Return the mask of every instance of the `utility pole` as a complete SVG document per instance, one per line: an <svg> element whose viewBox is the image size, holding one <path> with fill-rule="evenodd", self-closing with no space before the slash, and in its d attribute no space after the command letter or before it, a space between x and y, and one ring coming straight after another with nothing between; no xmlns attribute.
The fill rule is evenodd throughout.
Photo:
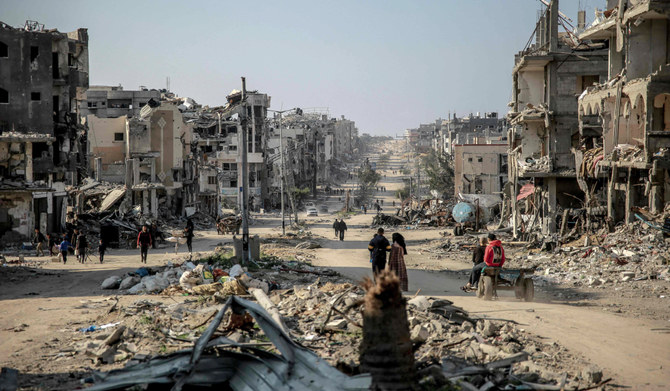
<svg viewBox="0 0 670 391"><path fill-rule="evenodd" d="M420 165L421 164L417 163L417 198L419 202L421 198L421 192L420 185L421 187L420 174Z"/></svg>
<svg viewBox="0 0 670 391"><path fill-rule="evenodd" d="M284 113L279 112L279 116L280 146L280 185L281 207L282 229L282 235L285 235L285 213L284 190L284 165L283 142L282 115Z"/></svg>
<svg viewBox="0 0 670 391"><path fill-rule="evenodd" d="M249 239L248 212L248 160L247 125L248 121L247 114L246 91L246 82L245 77L241 77L242 84L241 101L242 112L240 116L241 121L242 145L242 224L243 264L248 264L250 256Z"/></svg>
<svg viewBox="0 0 670 391"><path fill-rule="evenodd" d="M318 134L318 130L314 130L314 163L313 184L313 194L315 198L317 195L317 183L318 161L318 144L317 140Z"/></svg>

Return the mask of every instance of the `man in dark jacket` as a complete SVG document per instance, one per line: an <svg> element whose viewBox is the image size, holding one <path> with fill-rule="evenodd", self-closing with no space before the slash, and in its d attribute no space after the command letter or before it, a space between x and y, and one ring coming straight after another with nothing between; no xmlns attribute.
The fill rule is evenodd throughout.
<svg viewBox="0 0 670 391"><path fill-rule="evenodd" d="M461 288L466 291L477 288L482 269L487 265L484 262L484 256L486 248L488 241L486 237L481 237L479 240L479 245L474 249L472 258L473 266L470 275L469 282Z"/></svg>
<svg viewBox="0 0 670 391"><path fill-rule="evenodd" d="M339 228L338 226L339 233L339 237L340 241L343 241L344 239L344 234L347 229L347 226L343 218L339 223Z"/></svg>
<svg viewBox="0 0 670 391"><path fill-rule="evenodd" d="M192 240L194 236L194 229L193 224L189 218L186 228L184 230L184 236L186 239L187 246L189 250L189 253L192 253Z"/></svg>
<svg viewBox="0 0 670 391"><path fill-rule="evenodd" d="M79 234L78 234L76 242L76 246L75 248L77 249L78 257L80 263L84 263L86 259L87 247L87 240L83 230L79 230Z"/></svg>
<svg viewBox="0 0 670 391"><path fill-rule="evenodd" d="M138 235L137 244L141 251L141 263L147 263L148 250L152 244L152 240L150 232L149 233L147 227L148 226L144 225Z"/></svg>
<svg viewBox="0 0 670 391"><path fill-rule="evenodd" d="M335 238L339 237L338 236L339 230L339 226L340 224L337 218L336 217L334 224L333 222L333 227L335 235Z"/></svg>
<svg viewBox="0 0 670 391"><path fill-rule="evenodd" d="M373 274L375 276L380 272L385 269L386 263L386 253L391 251L391 245L389 241L384 237L384 229L379 227L377 233L369 243L368 250L371 251L371 258Z"/></svg>

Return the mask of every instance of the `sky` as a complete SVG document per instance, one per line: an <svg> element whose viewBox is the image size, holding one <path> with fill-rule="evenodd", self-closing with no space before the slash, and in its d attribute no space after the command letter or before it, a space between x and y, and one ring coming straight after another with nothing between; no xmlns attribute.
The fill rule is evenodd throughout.
<svg viewBox="0 0 670 391"><path fill-rule="evenodd" d="M241 1L212 0L173 1L1 0L0 21L19 27L27 20L35 20L63 32L89 28L89 81L91 85L123 85L124 89L166 88L166 77L170 77L170 89L179 95L191 97L201 104L213 106L224 104L226 94L241 87L240 77L245 75L248 89L268 93L272 98L271 109L310 108L327 108L331 116L344 116L355 121L360 132L376 135L394 135L455 112L458 116L495 111L504 114L511 97L514 54L523 49L534 29L538 10L544 7L539 0L436 0ZM603 8L606 0L560 0L560 10L576 23L578 9L586 9L587 20L592 20L595 7Z"/></svg>

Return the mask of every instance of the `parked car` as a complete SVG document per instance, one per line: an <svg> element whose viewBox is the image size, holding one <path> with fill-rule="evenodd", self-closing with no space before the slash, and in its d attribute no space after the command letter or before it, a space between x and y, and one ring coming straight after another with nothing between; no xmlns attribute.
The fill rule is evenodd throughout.
<svg viewBox="0 0 670 391"><path fill-rule="evenodd" d="M313 207L308 207L306 208L306 212L307 216L318 216L318 212L316 208L312 206Z"/></svg>

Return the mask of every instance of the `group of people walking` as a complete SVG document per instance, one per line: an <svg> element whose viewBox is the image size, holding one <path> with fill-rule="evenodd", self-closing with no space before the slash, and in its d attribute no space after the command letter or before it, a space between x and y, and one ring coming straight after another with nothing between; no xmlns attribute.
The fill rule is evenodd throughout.
<svg viewBox="0 0 670 391"><path fill-rule="evenodd" d="M342 241L344 240L344 235L347 230L347 226L343 218L339 222L337 218L333 224L333 227L336 239L337 238L339 237L339 240Z"/></svg>
<svg viewBox="0 0 670 391"><path fill-rule="evenodd" d="M402 291L408 291L408 277L404 260L404 256L407 252L405 241L403 236L397 232L392 234L392 244L384 235L384 229L380 227L369 243L368 247L373 274L375 276L388 267L388 269L396 274L400 281L400 286ZM388 260L387 266L387 253L390 253Z"/></svg>

